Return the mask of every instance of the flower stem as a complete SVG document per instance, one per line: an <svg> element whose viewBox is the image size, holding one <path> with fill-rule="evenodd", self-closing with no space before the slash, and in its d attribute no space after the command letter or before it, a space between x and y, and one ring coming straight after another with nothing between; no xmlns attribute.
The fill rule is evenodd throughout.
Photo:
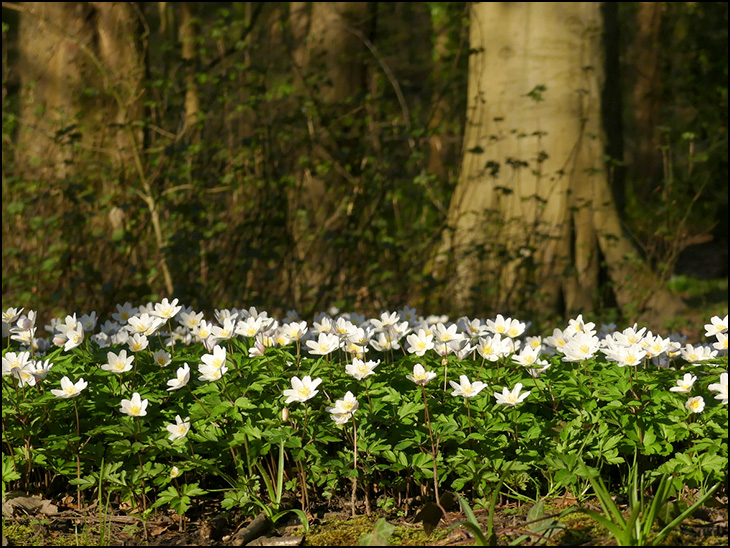
<svg viewBox="0 0 730 548"><path fill-rule="evenodd" d="M425 417L430 436L431 446L431 453L433 460L433 474L434 490L435 502L443 513L444 517L446 516L446 512L441 504L438 486L437 457L438 452L437 445L434 441L434 438L431 424L429 410L425 390L425 386L421 386L425 409Z"/></svg>
<svg viewBox="0 0 730 548"><path fill-rule="evenodd" d="M352 422L353 426L353 437L354 455L353 462L354 474L352 480L351 507L352 515L353 519L356 514L356 500L357 478L357 434L356 423L353 416Z"/></svg>
<svg viewBox="0 0 730 548"><path fill-rule="evenodd" d="M77 404L75 398L73 401L75 411L76 421L76 452L77 476L77 480L80 480L81 473L79 444L80 440L80 424ZM81 497L80 485L77 485L77 505L80 512L82 510Z"/></svg>

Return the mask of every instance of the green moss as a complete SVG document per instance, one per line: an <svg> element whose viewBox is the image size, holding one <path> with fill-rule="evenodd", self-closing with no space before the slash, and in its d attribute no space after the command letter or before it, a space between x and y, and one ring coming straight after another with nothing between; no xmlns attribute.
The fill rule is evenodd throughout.
<svg viewBox="0 0 730 548"><path fill-rule="evenodd" d="M80 526L78 534L72 533L67 533L55 535L48 534L48 532L38 527L40 520L16 521L10 522L3 518L2 525L3 535L7 537L10 545L23 546L98 546L98 539L89 526Z"/></svg>
<svg viewBox="0 0 730 548"><path fill-rule="evenodd" d="M336 520L326 520L321 524L312 527L310 532L306 535L304 545L313 546L358 546L360 538L364 535L372 533L377 520L376 516L368 517L363 516L352 519ZM442 527L437 528L429 537L421 527L410 527L401 525L396 527L390 539L390 545L415 546L421 546L434 543L447 537L449 532L448 528Z"/></svg>
<svg viewBox="0 0 730 548"><path fill-rule="evenodd" d="M562 531L556 534L551 540L551 544L560 545L580 545L593 542L597 539L610 538L610 534L606 529L591 518L582 513L574 513L563 517L559 521L564 524L566 528Z"/></svg>

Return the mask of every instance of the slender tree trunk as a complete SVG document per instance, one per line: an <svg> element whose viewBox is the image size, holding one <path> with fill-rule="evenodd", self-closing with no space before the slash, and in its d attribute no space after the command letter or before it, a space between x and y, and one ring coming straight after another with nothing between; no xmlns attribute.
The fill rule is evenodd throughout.
<svg viewBox="0 0 730 548"><path fill-rule="evenodd" d="M457 153L450 127L454 126L453 120L463 115L461 111L458 116L454 116L454 102L452 65L454 52L458 47L451 33L450 23L455 16L461 19L460 12L463 8L461 3L455 7L453 2L432 7L431 13L432 35L432 50L431 59L432 67L430 95L432 116L429 121L428 158L427 171L445 181L449 176L450 166L456 163ZM450 173L453 177L453 168Z"/></svg>
<svg viewBox="0 0 730 548"><path fill-rule="evenodd" d="M637 31L633 46L634 60L633 68L635 76L633 80L633 111L635 118L635 142L633 164L633 170L637 179L644 182L642 194L646 197L650 195L655 183L662 178L662 158L660 148L660 136L657 130L659 123L661 108L661 49L659 45L662 14L662 2L639 2L636 17Z"/></svg>
<svg viewBox="0 0 730 548"><path fill-rule="evenodd" d="M181 46L181 56L184 64L185 98L184 102L185 108L185 130L197 133L195 127L200 110L200 101L197 83L195 77L197 56L196 51L197 41L199 37L199 26L196 19L197 11L197 2L182 2L180 6L181 17L179 31Z"/></svg>
<svg viewBox="0 0 730 548"><path fill-rule="evenodd" d="M603 79L600 3L474 3L471 8L470 42L473 53L470 62L467 123L461 176L450 208L450 231L445 236L441 256L436 260L437 272L449 274L457 306L463 311L494 310L557 309L562 301L568 313L588 312L597 305L600 257L604 256L618 303L626 312L634 304L642 310L674 312L683 306L656 285L656 279L624 236L603 165L604 143L601 116L601 94Z"/></svg>
<svg viewBox="0 0 730 548"><path fill-rule="evenodd" d="M344 152L347 143L330 132L330 125L335 124L352 107L351 100L365 88L365 72L363 61L366 47L362 38L367 35L367 25L369 18L369 3L365 2L292 2L290 27L296 46L293 52L293 58L302 77L300 84L313 101L314 109L305 113L309 137L309 150L303 154L306 160L300 169L298 187L288 194L291 219L290 231L294 239L296 261L299 266L296 276L299 281L294 297L297 307L305 301L310 303L320 301L334 281L340 260L332 242L343 229L347 210L342 197L357 191L358 179L348 169L347 165L354 151ZM313 88L306 82L308 73L319 74L320 79ZM316 170L325 163L330 173L324 174Z"/></svg>

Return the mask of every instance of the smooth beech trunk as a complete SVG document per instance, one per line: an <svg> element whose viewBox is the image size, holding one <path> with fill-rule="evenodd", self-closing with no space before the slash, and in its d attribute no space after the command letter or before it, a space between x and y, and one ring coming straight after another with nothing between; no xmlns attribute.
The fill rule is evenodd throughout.
<svg viewBox="0 0 730 548"><path fill-rule="evenodd" d="M463 311L486 310L494 312L563 306L568 314L590 311L599 304L599 274L603 260L620 309L672 314L683 308L682 303L664 291L623 232L606 176L600 100L603 81L602 17L599 3L540 3L486 2L472 4L470 18L470 50L467 122L460 178L449 210L449 225L434 271L452 284L456 307Z"/></svg>

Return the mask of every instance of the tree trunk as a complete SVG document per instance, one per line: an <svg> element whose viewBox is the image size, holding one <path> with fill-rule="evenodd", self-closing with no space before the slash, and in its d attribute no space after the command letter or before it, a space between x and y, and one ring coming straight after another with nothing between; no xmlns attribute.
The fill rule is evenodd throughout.
<svg viewBox="0 0 730 548"><path fill-rule="evenodd" d="M180 20L179 35L181 43L181 56L184 64L185 98L184 102L185 108L185 130L195 134L191 141L196 142L198 132L195 128L200 110L200 101L196 78L196 67L197 59L196 48L200 30L196 18L197 12L197 2L180 2Z"/></svg>
<svg viewBox="0 0 730 548"><path fill-rule="evenodd" d="M635 150L632 164L635 177L641 181L640 186L644 198L648 198L657 182L662 179L662 159L660 149L660 136L657 130L661 111L661 97L660 34L662 15L662 2L639 2L636 17L637 29L633 47L634 52L633 111L635 118Z"/></svg>
<svg viewBox="0 0 730 548"><path fill-rule="evenodd" d="M79 162L82 151L92 156L102 155L104 164L109 158L117 167L134 166L133 155L141 140L141 131L130 130L129 123L141 117L141 103L138 95L143 71L142 56L136 42L138 19L128 2L29 2L24 5L19 24L19 69L22 88L20 113L23 124L18 136L18 165L24 165L23 176L46 179L65 176L78 170L88 172L89 166ZM112 87L116 91L116 98L107 93Z"/></svg>
<svg viewBox="0 0 730 548"><path fill-rule="evenodd" d="M18 133L16 158L17 174L25 179L52 181L75 175L83 176L85 188L93 184L97 196L109 197L129 184L147 205L165 289L170 296L173 291L172 277L165 257L166 239L161 223L159 208L147 177L142 156L142 129L133 123L143 119L142 80L144 73L144 60L139 42L139 14L131 2L29 2L13 8L20 12L18 49L19 53L18 67L22 88L19 110L22 123ZM59 208L67 197L58 191L56 198ZM112 229L120 223L110 217Z"/></svg>
<svg viewBox="0 0 730 548"><path fill-rule="evenodd" d="M353 108L348 102L364 90L365 72L363 59L366 49L362 36L367 36L367 24L370 18L368 2L313 2L310 6L302 2L292 2L290 25L295 44L293 55L297 68L303 76L300 83L314 103L314 110L310 109L305 113L309 136L309 150L303 153L303 167L299 167L298 187L288 194L291 223L290 231L294 240L298 285L294 295L295 305L301 308L305 302L321 305L329 286L333 284L340 260L332 241L343 228L347 210L343 197L357 192L359 182L347 165L358 147L348 146L343 140L348 138L349 128L338 126L340 118ZM320 78L314 87L307 84L306 73L313 70ZM317 170L325 165L329 174Z"/></svg>
<svg viewBox="0 0 730 548"><path fill-rule="evenodd" d="M431 61L432 67L430 97L431 101L431 117L428 123L429 133L427 171L441 180L447 180L455 171L449 168L457 163L458 152L451 127L455 126L454 119L459 120L463 111L455 115L455 96L459 86L454 86L453 74L454 52L458 47L451 32L451 21L455 18L461 21L462 3L429 3L431 10L432 42Z"/></svg>
<svg viewBox="0 0 730 548"><path fill-rule="evenodd" d="M467 123L461 174L449 211L449 230L445 236L435 270L451 282L455 303L463 312L488 309L493 311L556 310L563 304L568 314L588 312L597 306L600 259L604 257L618 304L625 311L635 304L643 311L675 312L681 304L656 286L656 279L624 236L603 165L604 143L601 119L601 92L603 81L602 22L599 3L522 3L492 2L471 5L470 41L472 52L469 71Z"/></svg>

